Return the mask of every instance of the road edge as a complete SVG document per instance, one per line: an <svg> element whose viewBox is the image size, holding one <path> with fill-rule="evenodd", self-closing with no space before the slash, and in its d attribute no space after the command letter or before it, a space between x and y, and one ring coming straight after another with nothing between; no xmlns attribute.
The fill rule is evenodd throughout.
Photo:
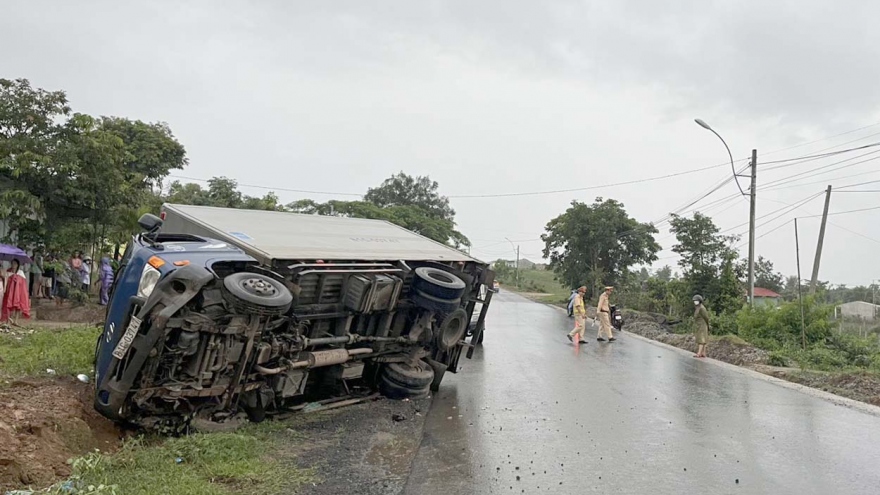
<svg viewBox="0 0 880 495"><path fill-rule="evenodd" d="M740 373L755 378L825 400L839 406L855 409L865 413L880 417L880 407L856 400L844 397L828 392L789 381L759 372L755 370L710 358L705 358L704 362ZM684 355L693 356L692 352L672 345L661 342L631 332L621 331L629 337L635 338L665 349L674 351ZM565 313L566 309L550 304L543 303L547 306Z"/></svg>

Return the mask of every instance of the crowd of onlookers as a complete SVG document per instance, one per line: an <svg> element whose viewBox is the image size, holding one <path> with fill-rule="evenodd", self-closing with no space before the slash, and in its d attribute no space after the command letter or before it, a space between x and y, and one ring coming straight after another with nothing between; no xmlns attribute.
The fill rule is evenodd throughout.
<svg viewBox="0 0 880 495"><path fill-rule="evenodd" d="M33 254L33 262L30 267L29 293L33 298L54 300L57 305L61 305L70 298L72 293L79 292L89 295L95 292L99 294L99 302L103 305L107 304L109 288L113 280L113 268L109 257L104 257L101 261L101 265L96 268L91 257L77 250L70 258L65 259L53 254L44 255L38 251Z"/></svg>
<svg viewBox="0 0 880 495"><path fill-rule="evenodd" d="M78 251L69 258L63 258L51 253L44 255L40 250L34 250L29 260L21 250L21 258L0 262L0 323L8 321L13 323L20 318L30 318L31 300L49 300L61 307L67 300L74 299L78 302L85 302L93 294L97 294L99 304L106 305L109 301L109 293L114 279L114 267L109 257L103 257L99 266L95 267L91 257ZM32 261L26 265L20 259Z"/></svg>

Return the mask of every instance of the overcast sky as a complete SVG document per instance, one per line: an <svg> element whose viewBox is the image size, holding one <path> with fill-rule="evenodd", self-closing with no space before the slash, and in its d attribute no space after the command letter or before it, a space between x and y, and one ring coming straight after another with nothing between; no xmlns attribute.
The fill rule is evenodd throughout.
<svg viewBox="0 0 880 495"><path fill-rule="evenodd" d="M37 87L66 90L75 111L167 122L188 151L190 166L176 175L201 179L224 175L250 185L361 194L395 172L431 176L452 199L460 229L473 240L473 255L488 260L513 256L509 239L520 245L524 258L540 258L542 227L575 200L591 202L597 196L619 199L639 221L653 221L686 204L730 174L729 165L665 180L575 192L495 198L455 198L459 196L549 191L588 187L660 176L726 163L728 157L720 141L692 121L702 117L724 137L738 160L757 148L759 163L880 142L880 3L860 1L690 1L618 0L601 2L447 1L223 2L5 1L0 18L0 78L28 78ZM772 163L758 167L759 217L820 192L827 184L844 185L880 179L880 153L805 174L867 151L770 170ZM820 279L853 285L880 279L880 210L833 216L828 229ZM796 273L792 224L770 231L794 217L821 214L822 200L818 197L796 212L759 219L757 250L788 275ZM744 234L748 217L748 202L737 198L707 211L723 229ZM833 194L831 212L880 206L880 193ZM819 220L800 220L803 278L811 271ZM661 264L675 264L667 231L661 228ZM738 192L731 182L699 204L704 206ZM285 203L308 196L321 201L335 197L276 191ZM803 173L783 188L763 191L761 185ZM261 196L266 190L242 186L244 193ZM880 182L855 189L880 189Z"/></svg>

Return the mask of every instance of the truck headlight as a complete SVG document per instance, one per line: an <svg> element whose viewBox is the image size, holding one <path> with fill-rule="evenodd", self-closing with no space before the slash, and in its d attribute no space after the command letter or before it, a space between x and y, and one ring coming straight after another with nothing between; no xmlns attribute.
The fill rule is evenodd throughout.
<svg viewBox="0 0 880 495"><path fill-rule="evenodd" d="M138 294L140 297L147 298L151 294L159 280L161 274L158 270L147 264L144 267L140 280L138 288Z"/></svg>

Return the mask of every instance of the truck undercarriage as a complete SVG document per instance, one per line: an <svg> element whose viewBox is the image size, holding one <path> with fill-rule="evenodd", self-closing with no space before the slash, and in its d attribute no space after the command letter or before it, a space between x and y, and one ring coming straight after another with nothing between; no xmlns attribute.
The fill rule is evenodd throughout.
<svg viewBox="0 0 880 495"><path fill-rule="evenodd" d="M150 428L178 428L194 419L222 422L244 414L253 422L306 401L350 394L351 386L378 391L391 398L421 398L438 387L446 370L455 372L462 349L469 346L463 340L476 303L486 309L492 292L479 289L491 286L495 274L485 266L473 263L332 261L304 260L270 268L239 262L218 262L208 267L182 266L161 279L148 298L133 297L125 332L114 349L112 362L96 393L96 408L108 417ZM478 320L486 318L484 308Z"/></svg>

